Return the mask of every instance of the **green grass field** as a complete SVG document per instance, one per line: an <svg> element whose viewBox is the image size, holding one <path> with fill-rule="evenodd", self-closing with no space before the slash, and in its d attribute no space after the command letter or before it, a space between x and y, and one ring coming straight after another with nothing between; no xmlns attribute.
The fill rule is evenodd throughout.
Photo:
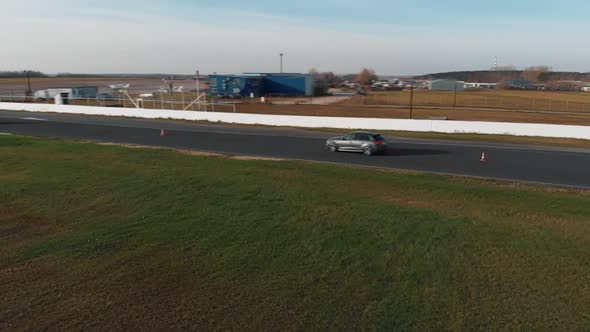
<svg viewBox="0 0 590 332"><path fill-rule="evenodd" d="M421 174L391 172L295 162L253 161L189 155L167 150L127 148L0 135L0 330L15 329L92 329L305 330L589 330L590 324L590 193Z"/></svg>

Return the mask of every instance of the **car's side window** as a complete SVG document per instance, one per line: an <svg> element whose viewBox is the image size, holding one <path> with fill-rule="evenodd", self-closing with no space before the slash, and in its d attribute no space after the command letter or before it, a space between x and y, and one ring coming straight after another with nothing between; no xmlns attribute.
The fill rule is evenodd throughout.
<svg viewBox="0 0 590 332"><path fill-rule="evenodd" d="M368 136L369 135L363 134L356 134L355 136L355 140L362 141L368 141L370 140Z"/></svg>
<svg viewBox="0 0 590 332"><path fill-rule="evenodd" d="M354 135L350 134L351 135L346 135L344 138L344 140L352 140L354 139Z"/></svg>

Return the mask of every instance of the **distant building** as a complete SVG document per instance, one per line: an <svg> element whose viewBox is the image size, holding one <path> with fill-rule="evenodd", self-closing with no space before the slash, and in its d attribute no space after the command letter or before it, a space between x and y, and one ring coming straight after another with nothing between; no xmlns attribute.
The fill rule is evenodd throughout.
<svg viewBox="0 0 590 332"><path fill-rule="evenodd" d="M531 81L527 80L519 79L514 79L516 80L511 80L503 81L503 82L499 84L499 86L505 89L522 90L534 90L536 89L534 85Z"/></svg>
<svg viewBox="0 0 590 332"><path fill-rule="evenodd" d="M465 88L476 89L494 89L496 88L498 84L496 83L485 83L465 82Z"/></svg>
<svg viewBox="0 0 590 332"><path fill-rule="evenodd" d="M428 82L428 89L432 91L464 91L465 87L465 83L462 81L439 79L441 80L436 80Z"/></svg>
<svg viewBox="0 0 590 332"><path fill-rule="evenodd" d="M565 81L553 81L548 83L547 85L547 89L557 91L581 91L584 86L585 88L586 84L586 83L582 81L567 81L563 80Z"/></svg>
<svg viewBox="0 0 590 332"><path fill-rule="evenodd" d="M34 93L34 99L52 99L59 94L67 94L67 99L82 99L97 98L98 92L98 87L94 86L86 86L82 87L55 88L43 90L39 90Z"/></svg>
<svg viewBox="0 0 590 332"><path fill-rule="evenodd" d="M227 97L233 98L238 97L282 96L313 96L314 90L314 83L313 76L309 74L277 73L246 73L239 75L209 75L210 87L209 91L212 96Z"/></svg>
<svg viewBox="0 0 590 332"><path fill-rule="evenodd" d="M397 85L403 88L411 88L411 87L419 89L428 89L430 81L415 80L409 79L407 79L402 81L400 80Z"/></svg>

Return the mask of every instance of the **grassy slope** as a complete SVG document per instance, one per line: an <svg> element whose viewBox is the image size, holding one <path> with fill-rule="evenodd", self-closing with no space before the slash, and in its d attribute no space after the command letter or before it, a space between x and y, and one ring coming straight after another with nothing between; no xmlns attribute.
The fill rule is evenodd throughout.
<svg viewBox="0 0 590 332"><path fill-rule="evenodd" d="M590 248L590 197L588 193L541 189L429 175L391 173L293 162L245 161L184 155L169 151L136 149L0 136L0 292L0 330L8 326L40 329L87 328L224 328L248 330L392 328L418 330L465 329L581 330L590 328Z"/></svg>

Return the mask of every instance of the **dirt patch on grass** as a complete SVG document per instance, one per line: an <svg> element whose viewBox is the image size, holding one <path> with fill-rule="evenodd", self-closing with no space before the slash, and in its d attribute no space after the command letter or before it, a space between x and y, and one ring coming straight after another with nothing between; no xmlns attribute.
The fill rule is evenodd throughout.
<svg viewBox="0 0 590 332"><path fill-rule="evenodd" d="M232 159L239 160L255 160L274 161L285 161L285 159L276 158L268 157L249 156L234 156L230 158Z"/></svg>
<svg viewBox="0 0 590 332"><path fill-rule="evenodd" d="M173 151L178 153L195 156L218 157L225 157L226 155L211 152L190 150L176 149L168 148L153 146L137 145L133 144L115 143L98 143L96 144L107 146L118 146L135 149L143 149L164 150ZM89 143L94 143L93 141Z"/></svg>
<svg viewBox="0 0 590 332"><path fill-rule="evenodd" d="M22 249L33 244L37 243L50 236L64 232L64 228L57 224L44 219L32 216L26 213L14 208L0 206L0 244L0 261L6 262Z"/></svg>
<svg viewBox="0 0 590 332"><path fill-rule="evenodd" d="M260 295L242 285L204 279L193 273L186 273L155 271L131 271L129 266L100 272L89 262L70 262L47 258L35 260L9 269L0 269L0 330L84 330L88 329L113 330L217 330L221 328L228 330L278 330L287 329L304 313L303 309L280 303L267 304ZM266 308L266 312L262 315L261 308Z"/></svg>
<svg viewBox="0 0 590 332"><path fill-rule="evenodd" d="M174 149L159 147L139 145L128 144L108 143L98 143L99 145L112 146L120 146L129 148L140 149L168 150L187 155L196 156L215 157L219 157L232 159L237 160L252 160L275 161L285 161L285 159L271 157L253 156L245 156L239 155L235 156L217 153L203 151L199 151L179 149Z"/></svg>

